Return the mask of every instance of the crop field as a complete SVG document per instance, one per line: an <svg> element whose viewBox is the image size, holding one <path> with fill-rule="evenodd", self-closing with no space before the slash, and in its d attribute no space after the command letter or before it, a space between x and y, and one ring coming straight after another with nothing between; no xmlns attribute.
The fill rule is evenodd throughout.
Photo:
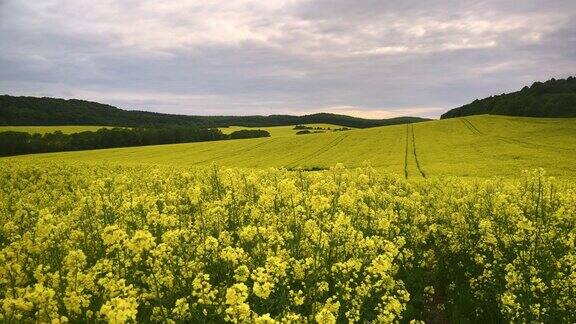
<svg viewBox="0 0 576 324"><path fill-rule="evenodd" d="M382 174L369 167L347 170L341 164L322 172L205 167L195 168L104 166L69 163L25 165L5 161L0 171L0 316L1 322L165 322L304 323L428 321L435 322L527 322L570 323L576 321L576 187L548 178L541 169L524 173L516 181L466 180L451 178L413 180ZM410 167L407 172L418 172L418 168Z"/></svg>
<svg viewBox="0 0 576 324"><path fill-rule="evenodd" d="M108 126L84 126L80 125L78 126L0 126L0 132L10 131L25 132L32 134L38 133L39 134L51 133L56 131L60 131L65 134L70 134L82 132L87 131L96 131L102 128L112 128Z"/></svg>
<svg viewBox="0 0 576 324"><path fill-rule="evenodd" d="M268 131L272 137L278 137L295 136L298 130L294 130L295 125L285 126L261 127L255 127L233 126L223 128L219 128L224 134L229 134L235 131L242 130L260 129ZM304 126L313 127L317 127L325 129L319 131L332 132L332 130L342 128L342 126L335 125L329 124L307 124Z"/></svg>
<svg viewBox="0 0 576 324"><path fill-rule="evenodd" d="M576 0L495 1L216 0L132 1L0 0L0 324L576 324L576 69Z"/></svg>
<svg viewBox="0 0 576 324"><path fill-rule="evenodd" d="M274 136L265 138L141 147L30 155L2 159L30 163L56 161L110 163L125 165L147 164L185 167L209 165L213 163L222 166L252 168L262 168L271 167L293 169L325 169L342 162L348 168L360 167L368 163L375 169L412 178L447 176L474 177L505 177L518 176L524 169L544 168L551 175L571 179L576 177L574 162L576 158L576 119L549 119L494 116L476 116L402 125L317 134L293 136Z"/></svg>
<svg viewBox="0 0 576 324"><path fill-rule="evenodd" d="M576 323L576 131L576 120L478 116L368 129L295 136L285 130L266 138L14 156L0 159L0 322L79 323L91 322L236 323L342 323L346 322L411 323L492 323L513 322Z"/></svg>

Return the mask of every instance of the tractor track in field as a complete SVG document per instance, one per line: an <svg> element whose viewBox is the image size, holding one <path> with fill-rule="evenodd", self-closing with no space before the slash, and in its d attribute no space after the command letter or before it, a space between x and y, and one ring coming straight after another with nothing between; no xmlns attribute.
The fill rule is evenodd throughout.
<svg viewBox="0 0 576 324"><path fill-rule="evenodd" d="M409 176L408 167L409 161L408 163L410 153L413 155L416 166L420 174L424 178L426 178L426 175L422 168L418 159L415 140L414 130L414 126L410 124L406 124L406 141L405 145L404 168L404 173L406 180ZM409 154L409 146L412 142L412 149Z"/></svg>
<svg viewBox="0 0 576 324"><path fill-rule="evenodd" d="M484 133L483 133L474 126L470 121L465 118L461 119L461 120L464 124L473 134L478 135L484 135Z"/></svg>
<svg viewBox="0 0 576 324"><path fill-rule="evenodd" d="M404 171L405 179L409 178L408 177L408 155L409 137L409 129L407 124L406 130L406 134L405 139L406 137L405 146L404 167Z"/></svg>
<svg viewBox="0 0 576 324"><path fill-rule="evenodd" d="M243 149L239 149L225 154L218 155L212 158L207 159L192 163L192 165L196 165L207 162L211 162L221 160L233 154L244 152L248 152L259 147L278 139L279 138L271 138L267 140L248 147Z"/></svg>
<svg viewBox="0 0 576 324"><path fill-rule="evenodd" d="M327 144L316 150L310 154L308 154L291 162L286 166L289 167L294 167L296 163L300 162L307 159L311 157L320 155L334 147L344 140L345 138L349 136L349 134L344 134L331 141Z"/></svg>
<svg viewBox="0 0 576 324"><path fill-rule="evenodd" d="M496 138L500 140L509 144L519 144L528 148L539 147L547 149L559 150L568 151L574 152L574 149L558 147L551 145L542 144L529 142L516 139L499 135L495 135ZM473 132L478 135L486 135L480 131L467 119L463 118L462 120L467 127Z"/></svg>
<svg viewBox="0 0 576 324"><path fill-rule="evenodd" d="M419 163L416 147L414 130L414 126L411 124L412 141L413 153L415 160L417 168L423 178L427 178L426 177L425 173L421 167L420 162Z"/></svg>
<svg viewBox="0 0 576 324"><path fill-rule="evenodd" d="M502 136L495 136L500 140L510 144L519 144L526 147L531 148L538 147L546 149L559 150L574 152L576 151L576 150L568 148L557 147L552 145L541 144L528 142Z"/></svg>

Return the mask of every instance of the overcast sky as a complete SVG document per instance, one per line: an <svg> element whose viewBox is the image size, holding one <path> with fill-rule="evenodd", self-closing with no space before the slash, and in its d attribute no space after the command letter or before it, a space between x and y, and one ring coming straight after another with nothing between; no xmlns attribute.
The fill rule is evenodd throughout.
<svg viewBox="0 0 576 324"><path fill-rule="evenodd" d="M211 115L282 114L303 114L323 111L382 118L403 115L438 117L443 111L489 95L517 90L535 81L576 75L576 0L504 0L484 1L442 0L400 1L370 0L64 0L0 0L0 93L87 99L116 105L122 108L174 113Z"/></svg>

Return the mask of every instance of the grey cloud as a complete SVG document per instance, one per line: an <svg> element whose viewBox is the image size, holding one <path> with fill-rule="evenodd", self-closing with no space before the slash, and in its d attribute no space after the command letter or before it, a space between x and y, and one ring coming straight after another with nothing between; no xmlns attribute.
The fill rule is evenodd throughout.
<svg viewBox="0 0 576 324"><path fill-rule="evenodd" d="M265 4L251 0L218 2L220 5L199 5L193 1L170 2L162 6L150 1L121 2L99 1L90 12L90 2L50 0L41 5L32 1L0 0L0 93L78 97L111 103L127 108L191 114L239 114L302 113L325 110L392 114L415 113L425 116L438 116L442 111L480 97L517 89L536 80L567 76L576 72L576 2L570 1L366 1L335 0L297 1L287 5Z"/></svg>

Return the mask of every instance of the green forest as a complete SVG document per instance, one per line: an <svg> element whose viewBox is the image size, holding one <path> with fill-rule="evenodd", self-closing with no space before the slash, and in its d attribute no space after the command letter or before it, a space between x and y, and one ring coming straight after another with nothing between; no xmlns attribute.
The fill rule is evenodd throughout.
<svg viewBox="0 0 576 324"><path fill-rule="evenodd" d="M483 114L535 117L576 117L576 77L569 77L566 79L552 79L545 82L534 82L530 87L526 86L521 90L516 92L487 97L451 110L441 116L441 119Z"/></svg>
<svg viewBox="0 0 576 324"><path fill-rule="evenodd" d="M62 99L43 97L19 97L7 95L0 95L0 125L20 125L24 126L51 125L102 125L126 127L175 126L220 127L235 126L256 127L279 126L302 124L323 123L358 128L365 128L401 124L423 121L428 119L416 117L401 117L386 119L366 119L336 114L322 113L300 116L284 115L256 116L194 116L167 114L144 111L123 110L113 106L89 101L73 99Z"/></svg>

